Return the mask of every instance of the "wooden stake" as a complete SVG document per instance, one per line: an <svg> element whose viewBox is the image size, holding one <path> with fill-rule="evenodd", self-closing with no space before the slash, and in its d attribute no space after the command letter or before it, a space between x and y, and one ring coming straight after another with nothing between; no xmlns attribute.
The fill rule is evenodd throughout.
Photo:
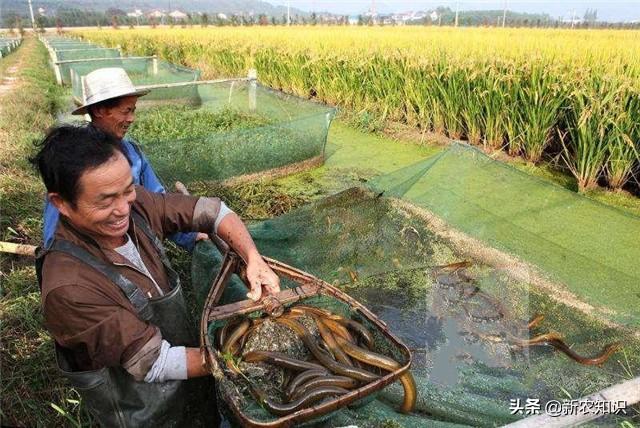
<svg viewBox="0 0 640 428"><path fill-rule="evenodd" d="M32 257L35 257L35 253L36 247L31 245L11 243L12 242L0 242L0 252L12 253L13 254Z"/></svg>

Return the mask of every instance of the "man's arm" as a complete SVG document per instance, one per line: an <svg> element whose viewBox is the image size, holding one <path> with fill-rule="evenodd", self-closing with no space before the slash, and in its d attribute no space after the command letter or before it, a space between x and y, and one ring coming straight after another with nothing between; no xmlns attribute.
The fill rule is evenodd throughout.
<svg viewBox="0 0 640 428"><path fill-rule="evenodd" d="M220 222L216 232L226 243L240 255L247 265L246 275L250 285L250 291L246 296L255 301L259 301L264 291L268 294L274 294L280 291L280 285L279 278L267 264L259 253L245 225L235 213L231 212L224 217Z"/></svg>
<svg viewBox="0 0 640 428"><path fill-rule="evenodd" d="M260 255L246 227L239 217L232 211L218 198L203 197L199 198L180 194L160 194L141 191L137 197L140 209L146 210L149 217L153 219L154 226L166 233L173 233L177 231L193 230L205 233L215 233L220 237L243 258L247 266L247 277L251 291L246 295L253 300L259 300L264 292L268 294L277 293L280 289L279 279Z"/></svg>
<svg viewBox="0 0 640 428"><path fill-rule="evenodd" d="M133 312L122 307L104 296L84 287L70 285L61 287L50 293L43 305L46 326L57 342L65 348L85 350L95 369L106 366L115 366L120 365L138 381L159 382L204 376L210 374L202 364L199 348L172 347L169 343L163 340L160 331L154 326L139 319Z"/></svg>

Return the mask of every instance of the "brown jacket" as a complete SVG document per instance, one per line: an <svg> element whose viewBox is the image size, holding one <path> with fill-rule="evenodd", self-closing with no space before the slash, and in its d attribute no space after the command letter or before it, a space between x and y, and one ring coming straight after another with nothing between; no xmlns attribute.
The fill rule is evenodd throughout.
<svg viewBox="0 0 640 428"><path fill-rule="evenodd" d="M156 327L138 318L135 309L119 288L99 272L73 257L60 252L52 252L45 257L42 272L42 292L41 299L46 326L59 345L72 351L77 370L92 370L109 366L126 365L151 339L159 335ZM136 185L137 197L132 207L149 223L150 227L161 239L173 233L192 231L211 232L220 207L220 200L216 198L199 198L185 195L152 193ZM65 239L85 249L92 255L103 261L111 263L123 275L139 287L147 296L158 297L158 293L152 281L117 252L99 246L95 241L79 231L62 217L55 233L55 239ZM150 273L163 291L169 292L168 277L152 243L131 219L128 231Z"/></svg>

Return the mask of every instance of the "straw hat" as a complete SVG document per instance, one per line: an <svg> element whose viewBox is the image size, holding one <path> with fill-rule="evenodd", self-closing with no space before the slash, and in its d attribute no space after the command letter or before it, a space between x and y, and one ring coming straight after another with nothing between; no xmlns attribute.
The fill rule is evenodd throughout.
<svg viewBox="0 0 640 428"><path fill-rule="evenodd" d="M109 99L130 96L142 96L148 94L150 90L137 90L124 69L115 67L110 68L103 68L95 70L87 74L84 79L84 91L86 95L85 104L72 111L72 115L79 115L87 113L87 107Z"/></svg>

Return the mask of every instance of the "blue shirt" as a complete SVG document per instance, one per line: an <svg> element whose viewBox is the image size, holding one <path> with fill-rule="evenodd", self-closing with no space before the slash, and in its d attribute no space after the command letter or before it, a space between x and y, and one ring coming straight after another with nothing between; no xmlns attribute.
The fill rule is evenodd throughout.
<svg viewBox="0 0 640 428"><path fill-rule="evenodd" d="M133 178L135 184L140 185L153 192L162 193L166 192L163 186L146 158L137 146L126 137L121 141L125 154L130 159ZM54 235L59 219L59 211L47 198L45 202L43 232L43 238L45 247L49 246L53 240ZM191 252L195 244L196 232L192 233L177 233L168 237L173 242Z"/></svg>

